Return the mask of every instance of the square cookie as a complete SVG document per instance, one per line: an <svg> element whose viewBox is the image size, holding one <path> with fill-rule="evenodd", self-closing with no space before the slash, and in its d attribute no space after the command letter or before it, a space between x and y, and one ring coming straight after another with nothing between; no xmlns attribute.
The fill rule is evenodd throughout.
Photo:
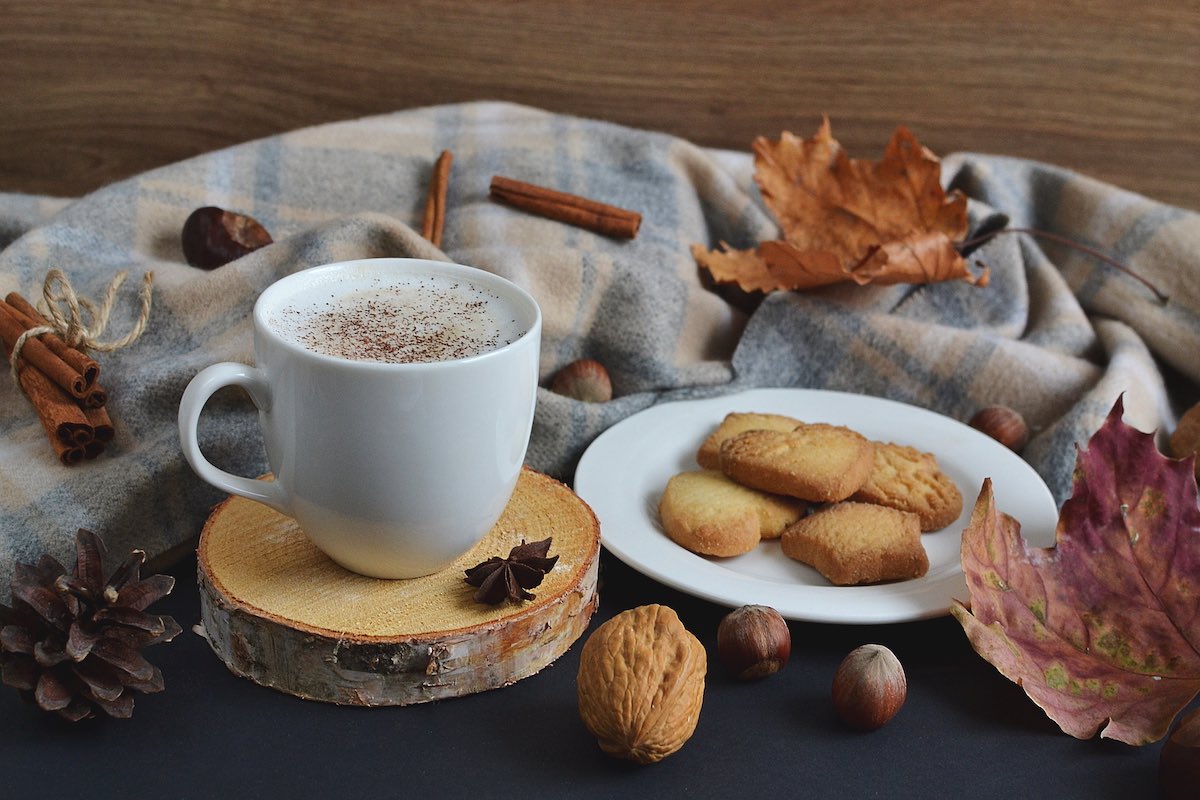
<svg viewBox="0 0 1200 800"><path fill-rule="evenodd" d="M787 556L812 566L833 583L839 585L855 585L920 577L928 571L929 561L922 544L918 518L913 514L882 506L848 501L836 504L805 517L787 528L781 536L782 549Z"/></svg>
<svg viewBox="0 0 1200 800"><path fill-rule="evenodd" d="M720 447L720 469L737 483L767 492L788 495L812 502L835 502L848 498L866 482L874 463L874 446L872 442L849 428L822 423L801 424L792 431L751 430L725 441Z"/></svg>
<svg viewBox="0 0 1200 800"><path fill-rule="evenodd" d="M746 412L733 412L726 415L718 427L708 436L699 449L696 458L697 462L702 468L715 470L720 468L719 453L723 442L747 431L761 430L791 431L803 423L799 420L784 415Z"/></svg>

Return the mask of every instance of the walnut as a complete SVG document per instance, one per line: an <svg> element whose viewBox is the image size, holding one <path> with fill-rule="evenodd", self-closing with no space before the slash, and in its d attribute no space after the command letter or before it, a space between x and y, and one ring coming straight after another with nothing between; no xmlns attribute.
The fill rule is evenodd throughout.
<svg viewBox="0 0 1200 800"><path fill-rule="evenodd" d="M646 605L622 612L599 627L589 638L582 649L577 683L580 714L586 727L597 737L602 751L643 764L655 763L679 749L695 731L702 702L707 662L704 647L682 624L674 610L663 605Z"/></svg>

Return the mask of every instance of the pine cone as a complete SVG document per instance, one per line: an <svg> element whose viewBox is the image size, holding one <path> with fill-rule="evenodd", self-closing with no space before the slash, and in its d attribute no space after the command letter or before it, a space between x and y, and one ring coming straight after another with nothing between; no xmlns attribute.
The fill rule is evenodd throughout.
<svg viewBox="0 0 1200 800"><path fill-rule="evenodd" d="M73 575L50 555L43 555L36 565L16 563L11 588L12 608L0 604L0 682L18 689L26 699L73 722L94 715L97 708L114 717L129 718L134 702L131 690L156 693L164 688L162 673L140 654L143 647L172 639L182 629L171 616L147 614L144 609L173 590L174 578L161 574L142 579L138 575L146 553L137 549L106 581L103 576L104 543L92 532L81 528L76 535L77 556Z"/></svg>

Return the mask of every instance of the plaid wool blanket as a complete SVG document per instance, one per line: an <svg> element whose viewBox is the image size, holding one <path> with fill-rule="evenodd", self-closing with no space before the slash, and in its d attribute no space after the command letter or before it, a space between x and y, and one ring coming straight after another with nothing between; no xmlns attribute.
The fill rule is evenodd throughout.
<svg viewBox="0 0 1200 800"><path fill-rule="evenodd" d="M1001 403L1022 411L1034 433L1024 454L1060 502L1069 495L1076 443L1084 443L1123 392L1127 420L1145 430L1171 429L1200 382L1200 217L1048 165L988 155L955 154L943 162L943 181L968 193L975 230L1003 224L1043 229L1105 252L1152 282L1171 298L1164 304L1132 278L1074 249L1019 235L997 236L970 257L990 266L991 284L983 289L957 282L924 286L844 287L770 295L748 314L701 286L690 244L750 246L779 234L755 187L750 153L708 150L670 136L503 103L472 103L420 109L305 129L222 150L136 176L75 200L0 194L0 291L37 296L49 269L62 268L82 296L97 296L119 270L131 273L117 303L110 333L118 337L133 317L136 285L147 270L156 275L153 308L145 336L124 350L99 356L117 437L101 457L69 468L56 461L30 406L9 377L0 378L0 596L5 596L14 561L31 561L44 551L70 562L76 527L95 529L118 557L136 546L160 557L190 546L219 495L184 464L176 427L177 404L189 378L211 362L252 359L250 311L256 296L275 279L299 269L337 260L384 256L443 258L493 271L529 289L544 311L543 384L564 364L584 356L608 366L617 397L603 405L579 403L541 388L527 464L569 482L580 453L606 426L656 403L767 386L835 389L893 398L966 421L980 406ZM619 242L489 202L488 181L497 173L643 212L638 238ZM183 260L179 233L189 212L208 204L252 214L272 233L276 243L213 271L194 269ZM254 409L244 395L222 392L210 404L201 424L201 444L212 462L242 475L261 474L267 465ZM432 163L443 148L455 154L441 251L418 235Z"/></svg>

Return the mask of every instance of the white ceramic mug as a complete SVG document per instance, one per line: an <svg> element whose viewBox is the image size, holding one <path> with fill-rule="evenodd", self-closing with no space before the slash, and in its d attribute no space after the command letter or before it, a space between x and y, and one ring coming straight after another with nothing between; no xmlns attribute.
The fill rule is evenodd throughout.
<svg viewBox="0 0 1200 800"><path fill-rule="evenodd" d="M410 578L436 572L478 543L500 516L512 494L524 460L535 408L542 313L530 295L504 278L467 266L413 259L370 259L319 266L284 277L266 289L255 303L253 318L256 367L228 362L209 366L194 377L181 398L179 425L184 454L197 475L220 489L261 502L295 519L312 542L345 568L377 578ZM402 363L356 360L316 352L276 329L271 321L295 297L364 280L408 279L415 275L450 277L487 292L512 313L522 333L513 341L478 355L431 362ZM216 390L227 385L243 386L258 407L273 483L234 475L212 465L200 452L196 426L205 403Z"/></svg>

